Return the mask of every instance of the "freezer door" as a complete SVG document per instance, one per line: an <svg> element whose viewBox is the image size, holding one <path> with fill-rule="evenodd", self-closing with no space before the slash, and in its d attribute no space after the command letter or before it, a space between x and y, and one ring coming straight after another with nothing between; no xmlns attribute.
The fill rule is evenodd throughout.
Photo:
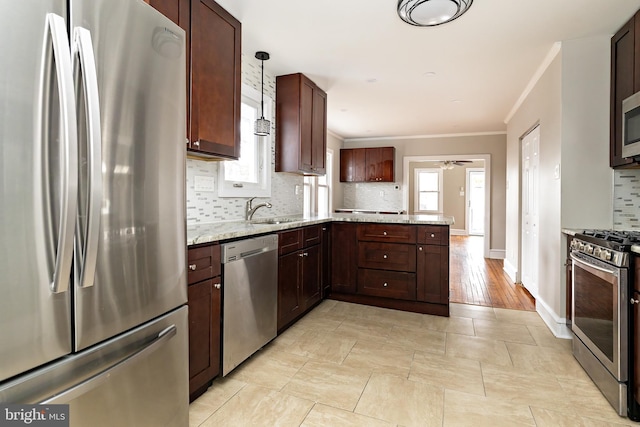
<svg viewBox="0 0 640 427"><path fill-rule="evenodd" d="M187 308L183 307L114 339L109 340L93 348L65 358L55 363L0 387L0 402L17 403L70 404L70 425L79 427L122 426L188 426L188 319Z"/></svg>
<svg viewBox="0 0 640 427"><path fill-rule="evenodd" d="M54 0L30 1L3 3L0 19L3 36L0 41L0 167L0 381L55 359L71 351L69 273L71 268L73 223L75 211L75 116L69 49L66 30L66 1Z"/></svg>
<svg viewBox="0 0 640 427"><path fill-rule="evenodd" d="M74 58L78 68L78 124L80 167L78 222L74 293L76 351L85 348L160 315L186 302L185 165L185 36L184 31L141 0L71 0L71 36L82 44ZM90 70L92 60L95 64L98 90L98 108L92 104ZM91 112L99 111L101 132L98 138L91 138ZM83 56L82 50L91 49L93 55ZM98 206L94 203L96 194L102 194ZM102 175L95 179L96 170Z"/></svg>

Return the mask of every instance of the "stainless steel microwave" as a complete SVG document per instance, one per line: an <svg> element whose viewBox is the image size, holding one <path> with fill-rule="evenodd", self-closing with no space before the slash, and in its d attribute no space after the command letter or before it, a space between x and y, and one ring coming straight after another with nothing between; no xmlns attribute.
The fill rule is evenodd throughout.
<svg viewBox="0 0 640 427"><path fill-rule="evenodd" d="M622 124L622 157L626 158L631 157L640 156L640 92L637 92L623 101L622 106L623 115Z"/></svg>

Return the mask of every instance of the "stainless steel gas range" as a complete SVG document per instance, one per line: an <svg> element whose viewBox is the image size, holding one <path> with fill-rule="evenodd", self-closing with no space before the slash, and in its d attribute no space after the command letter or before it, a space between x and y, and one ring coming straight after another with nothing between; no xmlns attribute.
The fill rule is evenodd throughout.
<svg viewBox="0 0 640 427"><path fill-rule="evenodd" d="M637 413L633 391L629 384L630 376L630 361L632 357L629 336L635 329L629 317L630 307L634 299L630 299L632 278L630 266L630 252L631 246L640 242L640 233L608 230L586 230L575 235L570 243L572 270L572 308L573 354L605 396L620 415L636 419Z"/></svg>

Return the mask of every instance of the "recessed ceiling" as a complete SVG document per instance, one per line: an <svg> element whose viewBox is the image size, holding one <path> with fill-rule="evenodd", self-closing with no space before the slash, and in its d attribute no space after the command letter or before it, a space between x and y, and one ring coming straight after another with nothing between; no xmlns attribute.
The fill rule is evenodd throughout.
<svg viewBox="0 0 640 427"><path fill-rule="evenodd" d="M312 1L290 0L216 0L242 23L244 54L253 56L256 51L266 50L272 57L265 65L266 72L275 75L302 72L328 93L328 128L344 138L362 138L492 132L506 131L505 119L555 42L578 38L611 35L629 19L640 6L640 0L476 0L468 12L455 21L436 27L413 27L401 21L396 12L397 0L330 0Z"/></svg>

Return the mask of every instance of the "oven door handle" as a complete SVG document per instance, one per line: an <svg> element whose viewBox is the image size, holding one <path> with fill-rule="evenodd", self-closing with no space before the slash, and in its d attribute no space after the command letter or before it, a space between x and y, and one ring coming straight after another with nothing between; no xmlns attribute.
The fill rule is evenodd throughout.
<svg viewBox="0 0 640 427"><path fill-rule="evenodd" d="M572 260L581 264L586 268L602 272L602 273L614 275L615 277L619 277L619 269L613 268L608 268L592 264L588 262L588 260L582 258L573 253L569 253Z"/></svg>

